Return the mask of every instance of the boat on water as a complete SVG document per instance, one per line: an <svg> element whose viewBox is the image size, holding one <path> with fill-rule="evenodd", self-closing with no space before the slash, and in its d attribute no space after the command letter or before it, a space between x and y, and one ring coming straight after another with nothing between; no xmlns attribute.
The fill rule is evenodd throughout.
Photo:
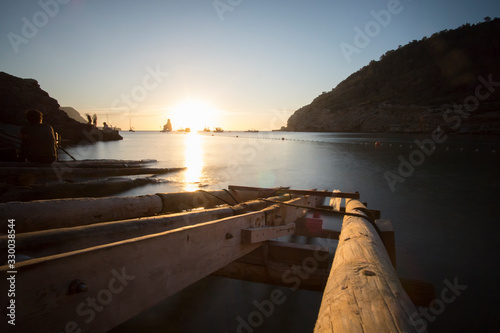
<svg viewBox="0 0 500 333"><path fill-rule="evenodd" d="M255 129L252 129L245 131L248 132L254 133L259 132L259 131Z"/></svg>
<svg viewBox="0 0 500 333"><path fill-rule="evenodd" d="M0 221L3 230L9 230L15 221L17 261L0 267L0 271L6 275L16 274L16 305L23 309L15 314L16 328L24 332L41 331L64 331L68 324L85 332L105 332L205 277L211 275L288 287L322 291L323 299L318 315L315 332L351 332L362 326L376 332L422 332L421 327L414 325L422 320L414 304L428 306L435 296L433 287L423 282L399 278L396 270L395 235L390 220L380 219L380 211L367 209L360 201L359 193L235 186L222 190L168 193L131 197L86 198L2 203L0 207L2 214L16 219ZM0 235L1 253L8 253L9 237ZM98 316L88 305L89 298L101 303ZM304 236L315 241L311 245L294 242L295 236ZM11 282L7 279L0 279L0 288L7 291ZM341 230L329 227L334 219L341 220ZM0 301L9 305L9 293L0 293ZM0 325L6 328L6 319ZM282 298L271 296L271 300Z"/></svg>
<svg viewBox="0 0 500 333"><path fill-rule="evenodd" d="M135 129L134 131L132 125L131 121L131 117L129 113L129 132L135 132Z"/></svg>

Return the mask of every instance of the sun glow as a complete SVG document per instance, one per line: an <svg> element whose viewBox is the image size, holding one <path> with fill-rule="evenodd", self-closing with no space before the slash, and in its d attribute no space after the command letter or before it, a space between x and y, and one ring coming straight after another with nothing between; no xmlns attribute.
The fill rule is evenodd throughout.
<svg viewBox="0 0 500 333"><path fill-rule="evenodd" d="M217 123L218 113L216 109L211 105L202 101L192 100L188 100L179 104L173 108L172 123L174 130L182 128L189 128L193 131L198 131L202 130L206 127L212 127Z"/></svg>
<svg viewBox="0 0 500 333"><path fill-rule="evenodd" d="M195 133L191 133L185 136L185 165L187 168L184 175L184 180L185 184L184 189L186 191L194 191L199 189L199 187L202 175L202 171L204 163L203 158L203 151L201 139L199 134Z"/></svg>

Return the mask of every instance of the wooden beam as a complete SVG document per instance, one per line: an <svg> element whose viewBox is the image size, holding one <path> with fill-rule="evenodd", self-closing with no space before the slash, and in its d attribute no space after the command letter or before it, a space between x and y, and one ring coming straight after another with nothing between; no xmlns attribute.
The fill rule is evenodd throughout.
<svg viewBox="0 0 500 333"><path fill-rule="evenodd" d="M275 206L265 209L270 203L262 201L249 201L236 206L192 211L158 216L97 223L89 225L21 233L16 235L16 252L25 255L36 258L77 250L137 237L166 231L186 226L246 213L250 211L262 210L266 217L266 225L270 225L271 218L274 218L278 208ZM0 258L7 258L8 235L0 236ZM272 198L277 201L289 199L290 195Z"/></svg>
<svg viewBox="0 0 500 333"><path fill-rule="evenodd" d="M281 226L268 227L247 229L243 229L241 232L242 242L246 244L252 244L261 242L293 234L295 230L295 223L285 225Z"/></svg>
<svg viewBox="0 0 500 333"><path fill-rule="evenodd" d="M294 288L317 291L323 291L325 285L328 278L329 266L333 258L327 247L316 245L311 245L277 241L267 241L265 247L261 247L233 262L221 269L215 272L213 275L259 283L283 286L295 289Z"/></svg>
<svg viewBox="0 0 500 333"><path fill-rule="evenodd" d="M325 197L350 198L355 199L359 199L360 197L359 193L339 192L320 191L312 190L297 190L286 188L269 188L249 187L243 186L229 185L228 189L241 190L267 191L276 194L283 193L287 193L299 195L305 195Z"/></svg>
<svg viewBox="0 0 500 333"><path fill-rule="evenodd" d="M264 225L264 215L261 211L173 230L157 234L91 248L23 262L16 264L16 329L22 332L49 331L56 332L74 331L89 332L105 332L191 284L223 267L260 246L261 244L241 244L240 229L260 227ZM68 288L80 280L81 293L71 293ZM0 290L9 291L9 281L4 278L0 280ZM0 294L0 304L8 304L7 292ZM8 321L3 319L0 323L0 331L7 331ZM6 277L10 267L2 266L0 270L2 276Z"/></svg>
<svg viewBox="0 0 500 333"><path fill-rule="evenodd" d="M367 330L375 332L421 332L422 327L417 328L414 324L419 317L417 310L404 290L383 244L374 227L364 218L353 216L345 216L343 222L340 238L323 298L314 332L366 332ZM359 201L353 199L347 203L346 212L362 214L362 210L357 209L363 207Z"/></svg>

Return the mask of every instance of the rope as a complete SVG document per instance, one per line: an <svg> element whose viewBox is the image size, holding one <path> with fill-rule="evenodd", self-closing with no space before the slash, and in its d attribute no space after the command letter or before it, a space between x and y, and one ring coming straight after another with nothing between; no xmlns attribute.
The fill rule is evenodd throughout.
<svg viewBox="0 0 500 333"><path fill-rule="evenodd" d="M198 190L198 192L202 192L206 194L208 194L231 206L234 206L234 204L232 204L216 195L207 191L203 190ZM236 201L234 198L234 197L232 198Z"/></svg>
<svg viewBox="0 0 500 333"><path fill-rule="evenodd" d="M240 202L230 193L228 189L223 189L227 194L228 192L228 194L235 202L235 204L239 204Z"/></svg>

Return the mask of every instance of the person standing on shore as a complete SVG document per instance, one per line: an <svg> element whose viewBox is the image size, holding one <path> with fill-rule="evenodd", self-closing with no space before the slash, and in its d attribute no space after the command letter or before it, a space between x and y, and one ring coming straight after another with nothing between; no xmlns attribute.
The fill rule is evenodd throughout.
<svg viewBox="0 0 500 333"><path fill-rule="evenodd" d="M43 123L43 115L39 110L31 109L26 112L26 119L29 123L22 127L20 132L22 140L21 150L19 160L24 162L26 159L31 162L40 163L45 163L49 164L57 160L57 142L55 132L51 126Z"/></svg>

